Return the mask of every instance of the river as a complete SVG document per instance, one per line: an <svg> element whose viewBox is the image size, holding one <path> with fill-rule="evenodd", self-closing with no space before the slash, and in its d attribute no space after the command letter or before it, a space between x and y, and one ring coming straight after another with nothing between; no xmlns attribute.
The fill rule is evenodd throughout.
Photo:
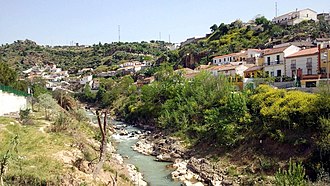
<svg viewBox="0 0 330 186"><path fill-rule="evenodd" d="M135 151L131 148L138 140L137 136L133 137L130 134L140 131L140 130L132 126L127 125L125 128L126 131L128 131L129 135L123 135L115 134L112 136L113 140L117 143L116 147L117 153L124 157L129 157L125 159L125 163L136 165L135 166L139 169L137 170L143 174L143 179L151 186L180 186L180 183L173 181L170 175L171 171L165 167L171 163L154 161L155 157L151 156L147 156ZM97 123L95 116L93 118L93 113L87 112L88 116L92 119L93 123ZM123 124L122 122L112 121L110 122L114 125L118 125L122 126Z"/></svg>

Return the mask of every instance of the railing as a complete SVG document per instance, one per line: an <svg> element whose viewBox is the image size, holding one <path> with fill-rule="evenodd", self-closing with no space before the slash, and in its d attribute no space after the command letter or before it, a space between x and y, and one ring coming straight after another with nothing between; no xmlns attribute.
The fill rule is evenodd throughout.
<svg viewBox="0 0 330 186"><path fill-rule="evenodd" d="M265 61L264 66L271 66L280 64L284 64L284 61L274 61L270 62L266 62Z"/></svg>
<svg viewBox="0 0 330 186"><path fill-rule="evenodd" d="M22 96L26 97L31 96L31 95L25 92L17 90L9 86L0 85L0 90L4 91L2 92L12 93L18 96Z"/></svg>
<svg viewBox="0 0 330 186"><path fill-rule="evenodd" d="M247 58L246 61L248 64L254 64L256 62L256 58L254 57L250 57L252 58Z"/></svg>

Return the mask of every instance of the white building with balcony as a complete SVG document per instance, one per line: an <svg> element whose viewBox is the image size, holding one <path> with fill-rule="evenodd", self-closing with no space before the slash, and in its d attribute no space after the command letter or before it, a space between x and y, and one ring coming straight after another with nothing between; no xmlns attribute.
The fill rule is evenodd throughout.
<svg viewBox="0 0 330 186"><path fill-rule="evenodd" d="M286 57L286 74L288 77L292 77L294 78L297 74L297 72L301 72L302 77L299 78L301 78L305 77L306 78L309 76L316 76L317 78L318 64L318 52L319 52L317 47L314 48L312 48L299 51Z"/></svg>
<svg viewBox="0 0 330 186"><path fill-rule="evenodd" d="M294 25L306 20L306 21L311 20L318 21L317 14L315 11L308 8L306 9L293 11L279 16L274 18L273 18L272 22L275 24L288 25Z"/></svg>
<svg viewBox="0 0 330 186"><path fill-rule="evenodd" d="M293 45L286 47L269 49L265 50L263 55L264 57L264 71L272 77L279 77L286 76L285 65L285 58L290 55L295 53L301 50L300 48Z"/></svg>

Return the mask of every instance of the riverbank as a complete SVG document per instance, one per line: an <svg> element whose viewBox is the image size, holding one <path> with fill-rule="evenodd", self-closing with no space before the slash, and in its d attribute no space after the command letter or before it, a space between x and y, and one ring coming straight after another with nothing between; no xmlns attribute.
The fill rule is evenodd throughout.
<svg viewBox="0 0 330 186"><path fill-rule="evenodd" d="M97 140L98 128L90 125L88 122L83 121L79 122L71 115L66 118L66 127L59 130L58 123L51 121L45 119L43 112L36 111L29 114L29 122L22 121L18 118L0 117L0 158L1 162L5 162L5 168L6 172L2 175L4 184L13 185L76 185L133 185L128 177L129 171L125 166L119 163L114 152L113 144L110 141L107 145L107 154L103 165L98 173L95 172L99 157L100 142ZM9 159L4 159L6 153L9 153Z"/></svg>
<svg viewBox="0 0 330 186"><path fill-rule="evenodd" d="M173 165L169 166L175 170L171 174L172 179L188 186L193 185L199 186L200 185L212 185L216 186L225 185L258 184L265 185L272 185L274 180L273 177L250 175L255 173L255 165L253 164L246 166L237 166L228 161L224 156L216 160L212 160L209 156L201 157L194 153L192 149L188 149L183 146L181 141L177 138L166 136L159 133L146 133L140 136L139 140L132 148L140 153L156 157L157 161L171 162ZM210 149L203 149L206 153Z"/></svg>

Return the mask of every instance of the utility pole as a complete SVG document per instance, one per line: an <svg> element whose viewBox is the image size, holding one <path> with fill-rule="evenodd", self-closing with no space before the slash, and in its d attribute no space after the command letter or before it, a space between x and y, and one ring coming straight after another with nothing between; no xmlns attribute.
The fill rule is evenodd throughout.
<svg viewBox="0 0 330 186"><path fill-rule="evenodd" d="M120 37L120 25L118 25L118 41L119 43L121 38Z"/></svg>
<svg viewBox="0 0 330 186"><path fill-rule="evenodd" d="M276 1L275 3L275 17L277 17L278 13L278 6Z"/></svg>

